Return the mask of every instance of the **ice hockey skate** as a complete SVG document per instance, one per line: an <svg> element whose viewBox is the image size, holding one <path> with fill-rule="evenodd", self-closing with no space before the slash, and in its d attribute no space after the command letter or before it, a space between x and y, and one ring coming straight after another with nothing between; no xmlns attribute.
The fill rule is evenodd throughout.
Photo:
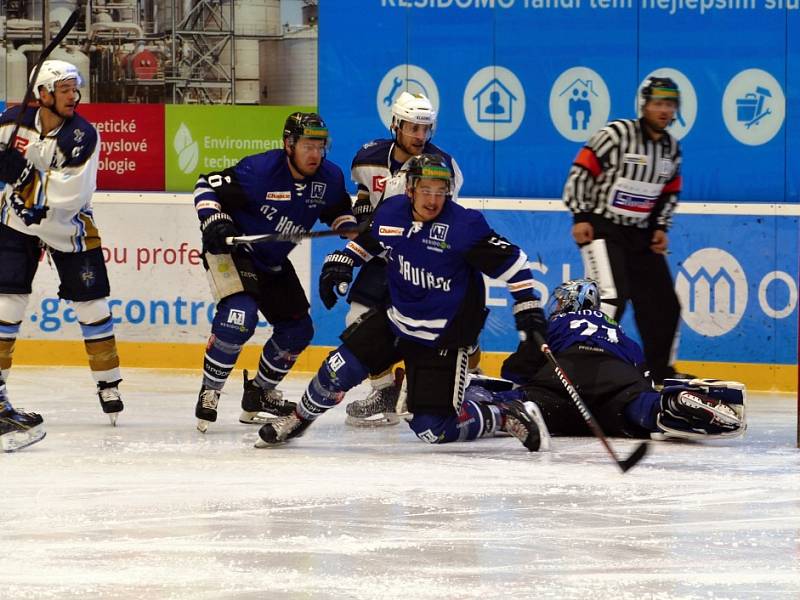
<svg viewBox="0 0 800 600"><path fill-rule="evenodd" d="M118 388L119 381L114 382L102 382L98 383L97 390L98 396L103 412L108 415L111 425L115 427L119 413L123 411L124 407Z"/></svg>
<svg viewBox="0 0 800 600"><path fill-rule="evenodd" d="M276 389L265 389L256 384L254 379L248 379L248 371L244 369L244 389L241 403L242 409L239 421L245 424L263 424L275 416L287 416L294 412L296 404L284 399L282 392Z"/></svg>
<svg viewBox="0 0 800 600"><path fill-rule="evenodd" d="M198 420L197 429L202 433L206 433L210 423L215 422L217 418L217 408L221 391L213 389L207 388L203 385L201 388L196 406L195 413Z"/></svg>
<svg viewBox="0 0 800 600"><path fill-rule="evenodd" d="M395 372L393 384L380 388L373 388L365 398L351 402L346 407L346 424L355 427L377 427L397 425L400 421L396 408L404 375L404 370L398 368Z"/></svg>
<svg viewBox="0 0 800 600"><path fill-rule="evenodd" d="M543 417L537 405L531 401L512 400L507 402L500 403L501 410L505 417L505 421L502 430L515 437L531 452L540 451L546 451L550 449L550 435Z"/></svg>
<svg viewBox="0 0 800 600"><path fill-rule="evenodd" d="M43 425L43 419L39 414L20 411L15 410L11 405L6 403L6 410L0 410L0 448L7 453L14 452L41 441L46 435Z"/></svg>
<svg viewBox="0 0 800 600"><path fill-rule="evenodd" d="M290 415L272 419L261 427L258 432L259 438L255 444L255 448L266 448L278 446L285 443L290 439L301 436L313 421L301 418L294 410Z"/></svg>

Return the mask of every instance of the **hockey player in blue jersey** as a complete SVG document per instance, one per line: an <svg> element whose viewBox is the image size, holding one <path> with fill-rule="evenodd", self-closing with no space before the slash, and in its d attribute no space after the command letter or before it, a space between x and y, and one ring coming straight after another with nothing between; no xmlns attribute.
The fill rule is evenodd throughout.
<svg viewBox="0 0 800 600"><path fill-rule="evenodd" d="M614 436L669 438L698 438L731 437L743 434L745 429L745 385L738 382L707 379L666 379L660 392L653 387L642 350L612 318L600 311L600 292L595 281L584 279L569 281L556 288L548 304L548 345L607 435ZM524 341L503 364L502 376L522 387L500 395L534 401L540 409L551 433L555 435L591 435L590 431L552 368L531 341Z"/></svg>
<svg viewBox="0 0 800 600"><path fill-rule="evenodd" d="M524 251L493 231L479 211L462 208L451 200L452 172L444 159L437 155L424 154L409 161L406 193L385 199L375 212L371 228L325 259L319 281L319 294L328 308L336 302L336 288L351 281L353 269L381 255L387 262L390 306L368 311L342 333L342 344L328 355L292 413L267 423L260 428L258 447L270 447L302 434L318 416L338 404L348 390L357 385L370 373L379 373L402 358L407 372L401 401L410 426L420 439L433 444L471 440L504 431L517 437L529 451L537 451L546 441L546 431L534 403L512 400L495 402L491 397L467 395L468 373L467 349L475 344L487 315L483 274L505 282L515 301L513 310L517 329L525 338L536 332L545 334L546 322L534 290L534 283Z"/></svg>
<svg viewBox="0 0 800 600"><path fill-rule="evenodd" d="M410 158L424 153L441 155L453 172L453 188L450 195L455 198L464 180L455 159L431 142L438 116L429 99L421 94L414 94L404 91L392 105L391 139L377 139L362 146L352 160L351 177L357 185L357 196L354 205L354 212L359 223L366 223L382 198L405 193L405 174L402 168ZM396 425L399 421L395 409L399 391L390 367L383 373L370 378L371 392L364 398L353 401L346 406L346 423L355 426ZM346 325L350 325L371 308L384 307L388 304L388 293L385 261L379 256L361 267L347 297L350 307L346 319ZM476 367L478 356L476 352L474 359Z"/></svg>
<svg viewBox="0 0 800 600"><path fill-rule="evenodd" d="M194 201L201 227L205 260L213 292L218 302L204 359L203 380L195 412L201 433L216 419L220 394L243 346L254 333L260 313L274 326L272 336L264 345L255 378L250 380L245 370L241 423L259 422L261 412L285 414L293 411L294 405L284 400L277 387L314 336L308 301L288 255L296 244L290 241L231 247L225 239L233 236L277 233L292 234L308 232L319 219L338 232L356 226L341 169L325 158L328 141L328 129L319 114L296 112L287 117L283 133L284 148L246 157L234 167L200 176L195 187Z"/></svg>

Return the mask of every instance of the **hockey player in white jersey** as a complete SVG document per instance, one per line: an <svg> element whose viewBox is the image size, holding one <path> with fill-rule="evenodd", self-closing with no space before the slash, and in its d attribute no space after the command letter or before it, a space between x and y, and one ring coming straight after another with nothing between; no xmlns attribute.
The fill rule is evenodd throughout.
<svg viewBox="0 0 800 600"><path fill-rule="evenodd" d="M91 200L96 187L100 143L96 129L77 113L82 77L74 65L61 60L48 60L43 63L32 89L39 106L14 106L0 116L0 179L3 183L0 204L0 372L4 381L11 366L14 347L32 290L32 284L43 249L50 255L60 278L59 297L70 302L79 323L102 410L114 425L123 405L118 389L121 378L110 309L107 300L110 290L98 229L94 221ZM17 118L22 121L15 138L10 140Z"/></svg>
<svg viewBox="0 0 800 600"><path fill-rule="evenodd" d="M392 106L391 139L377 139L362 146L352 161L351 176L357 185L357 196L353 210L360 224L367 222L381 199L406 193L406 173L403 167L411 157L425 153L441 155L453 173L452 197L456 199L464 178L454 158L431 142L438 116L428 97L403 91ZM390 370L370 378L372 390L365 398L348 403L346 423L353 426L371 426L394 425L400 422L394 409L400 388ZM358 274L348 296L350 308L345 321L348 327L371 308L385 306L388 301L386 262L379 258L366 264ZM474 358L476 367L478 355L476 351Z"/></svg>

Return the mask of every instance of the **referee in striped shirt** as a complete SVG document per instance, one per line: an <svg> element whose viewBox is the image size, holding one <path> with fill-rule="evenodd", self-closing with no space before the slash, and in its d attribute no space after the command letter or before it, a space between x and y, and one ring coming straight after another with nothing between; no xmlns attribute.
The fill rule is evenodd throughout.
<svg viewBox="0 0 800 600"><path fill-rule="evenodd" d="M563 200L573 214L572 234L581 251L586 276L597 281L600 287L603 311L619 322L628 300L632 302L635 320L642 339L645 356L654 382L659 383L665 378L677 376L672 364L677 346L680 306L666 258L668 243L667 233L681 187L679 142L665 130L674 120L680 104L679 89L672 79L652 76L641 90L641 119L614 120L592 136L576 157L564 188Z"/></svg>

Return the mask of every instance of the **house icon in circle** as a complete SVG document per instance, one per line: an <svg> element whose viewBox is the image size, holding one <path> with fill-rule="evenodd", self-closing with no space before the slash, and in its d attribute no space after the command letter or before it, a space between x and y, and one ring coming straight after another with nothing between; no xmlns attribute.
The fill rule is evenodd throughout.
<svg viewBox="0 0 800 600"><path fill-rule="evenodd" d="M472 98L476 108L477 122L511 123L513 116L513 104L518 98L497 78L493 78L480 89Z"/></svg>

